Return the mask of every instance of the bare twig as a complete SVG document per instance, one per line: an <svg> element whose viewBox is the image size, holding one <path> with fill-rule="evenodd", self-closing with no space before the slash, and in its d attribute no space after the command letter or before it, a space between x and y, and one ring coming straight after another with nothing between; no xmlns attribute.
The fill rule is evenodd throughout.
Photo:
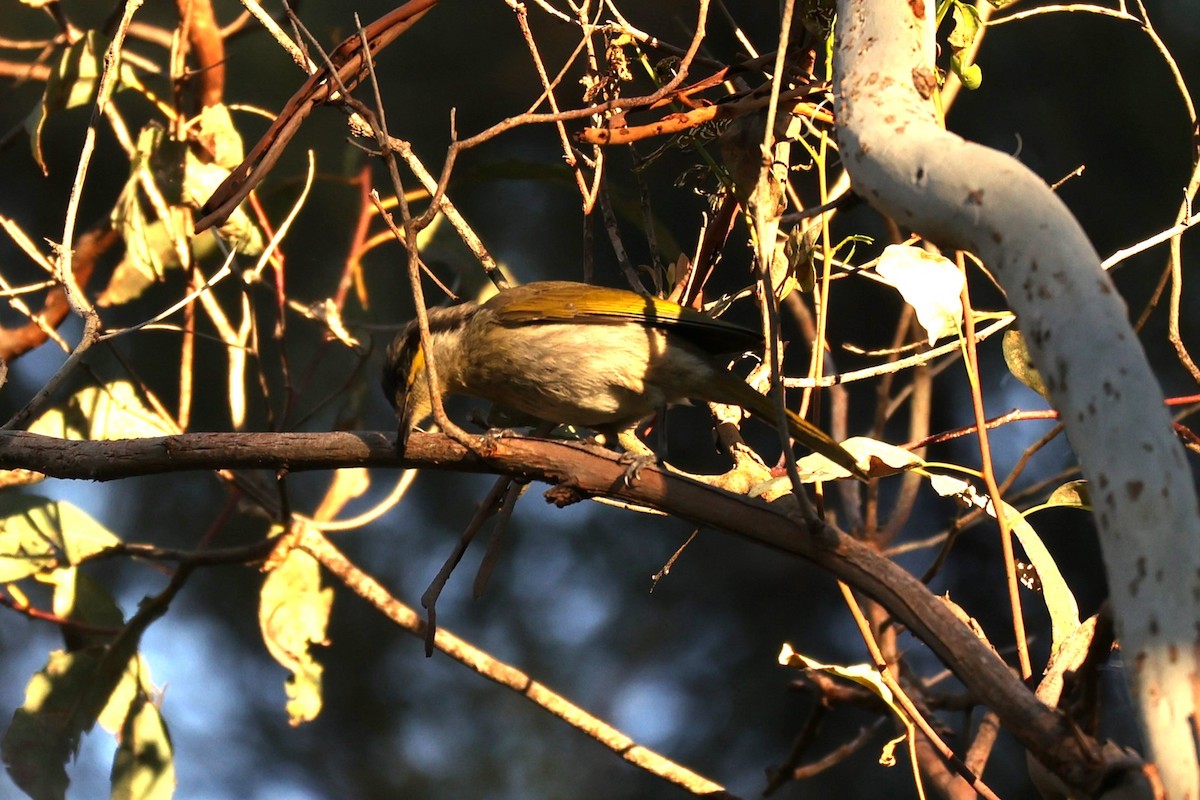
<svg viewBox="0 0 1200 800"><path fill-rule="evenodd" d="M638 744L627 736L514 667L496 659L484 651L443 629L432 637L436 649L498 684L505 686L617 753L625 760L653 775L695 794L711 798L734 798L723 787ZM415 610L400 602L381 585L359 569L326 539L315 532L306 529L301 535L300 546L353 591L407 632L419 637L426 636L426 627Z"/></svg>
<svg viewBox="0 0 1200 800"><path fill-rule="evenodd" d="M858 627L882 681L892 692L895 701L909 719L949 765L981 796L990 800L1000 800L997 796L981 779L970 771L946 744L916 707L894 676L891 669L881 653L861 608L847 585L839 581L839 586Z"/></svg>
<svg viewBox="0 0 1200 800"><path fill-rule="evenodd" d="M83 319L84 327L80 341L57 371L22 409L7 422L0 429L14 429L25 425L39 410L80 361L99 335L100 319L76 281L72 262L75 226L82 194L95 144L98 121L117 84L121 49L132 17L141 6L144 0L126 0L123 13L104 57L104 64L97 90L97 95L86 131L81 153L66 212L62 240L57 249L54 271L72 311Z"/></svg>
<svg viewBox="0 0 1200 800"><path fill-rule="evenodd" d="M993 508L998 509L996 516L999 529L1020 672L1022 679L1028 679L1032 673L1020 594L1020 588L1016 573L1011 527L1006 514L1000 511L1004 506L994 473L980 381L979 359L976 347L975 330L975 312L971 305L968 282L964 280L961 294L964 320L963 343L966 355L966 363L977 430L976 434L981 460L981 471ZM959 251L957 258L959 269L965 272L965 260Z"/></svg>

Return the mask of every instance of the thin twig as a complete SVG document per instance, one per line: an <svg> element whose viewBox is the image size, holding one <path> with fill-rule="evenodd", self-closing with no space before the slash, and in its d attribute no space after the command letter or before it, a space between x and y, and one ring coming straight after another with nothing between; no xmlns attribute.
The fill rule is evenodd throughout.
<svg viewBox="0 0 1200 800"><path fill-rule="evenodd" d="M65 293L72 310L83 320L84 326L81 339L67 359L26 405L0 428L6 430L22 427L36 414L76 366L98 337L101 323L98 315L75 280L72 263L75 226L82 194L95 145L98 122L115 89L118 79L120 54L128 28L136 11L142 6L144 0L126 0L123 13L104 56L104 63L97 90L97 95L85 134L80 157L68 202L61 243L56 247L55 274Z"/></svg>
<svg viewBox="0 0 1200 800"><path fill-rule="evenodd" d="M524 40L528 49L543 87L543 94L553 112L558 113L560 109L538 48L528 24L528 13L524 5L514 0L506 0L506 4L514 11ZM564 161L572 171L581 194L585 201L583 214L590 214L591 207L586 179L574 156L564 123L560 120L555 125L563 151Z"/></svg>
<svg viewBox="0 0 1200 800"><path fill-rule="evenodd" d="M417 249L417 229L409 208L393 152L386 146L389 138L385 112L366 31L359 25L359 35L362 41L362 54L375 101L375 130L396 196L403 224L403 243L407 254L407 269L418 322L421 346L425 356L424 378L428 383L434 420L449 436L465 446L470 446L471 437L450 420L444 409L429 329L428 315L421 285L421 261Z"/></svg>
<svg viewBox="0 0 1200 800"><path fill-rule="evenodd" d="M893 692L893 698L909 719L937 750L947 764L965 780L983 797L989 800L999 800L998 796L977 776L973 774L936 732L915 706L894 676L879 649L863 611L848 585L838 581L843 597L856 623L882 681Z"/></svg>
<svg viewBox="0 0 1200 800"><path fill-rule="evenodd" d="M1007 516L1003 511L1004 506L994 472L987 429L980 381L979 360L976 345L974 311L971 305L968 282L964 281L961 295L964 318L963 338L968 376L977 429L977 438L981 460L981 471L993 508L997 509L996 518L999 528L1021 679L1028 679L1032 673L1020 593L1020 586L1017 578L1011 528ZM957 256L959 269L965 271L965 261L960 251Z"/></svg>
<svg viewBox="0 0 1200 800"><path fill-rule="evenodd" d="M509 664L502 662L442 628L432 637L436 649L498 684L505 686L617 753L625 760L651 774L697 795L735 800L723 787L638 744L627 736ZM416 611L400 602L376 581L360 570L326 539L314 531L306 529L301 533L299 547L311 555L353 592L360 596L403 630L422 638L426 635L425 627Z"/></svg>

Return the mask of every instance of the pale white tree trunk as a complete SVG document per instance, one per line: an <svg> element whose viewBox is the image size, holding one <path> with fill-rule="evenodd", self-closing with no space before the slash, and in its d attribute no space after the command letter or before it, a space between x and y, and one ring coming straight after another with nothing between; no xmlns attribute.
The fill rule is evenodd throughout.
<svg viewBox="0 0 1200 800"><path fill-rule="evenodd" d="M1041 179L1014 159L940 129L932 106L934 41L933 4L920 0L839 0L834 64L837 140L856 191L878 209L944 247L965 249L979 255L1003 286L1090 485L1126 672L1139 712L1148 752L1169 798L1200 798L1200 781L1194 732L1200 688L1200 520L1194 482L1163 405L1163 395L1128 320L1126 308L1076 219Z"/></svg>

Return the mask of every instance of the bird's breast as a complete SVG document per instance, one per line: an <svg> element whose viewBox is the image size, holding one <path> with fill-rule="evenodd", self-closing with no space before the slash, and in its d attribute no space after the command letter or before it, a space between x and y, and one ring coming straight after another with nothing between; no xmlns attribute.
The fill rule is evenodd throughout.
<svg viewBox="0 0 1200 800"><path fill-rule="evenodd" d="M696 372L710 369L689 344L672 340L669 333L637 323L615 322L593 323L546 323L506 326L492 323L484 336L470 338L485 345L474 348L469 358L469 374L464 376L472 394L548 421L589 426L629 423L647 416L663 405L689 397Z"/></svg>

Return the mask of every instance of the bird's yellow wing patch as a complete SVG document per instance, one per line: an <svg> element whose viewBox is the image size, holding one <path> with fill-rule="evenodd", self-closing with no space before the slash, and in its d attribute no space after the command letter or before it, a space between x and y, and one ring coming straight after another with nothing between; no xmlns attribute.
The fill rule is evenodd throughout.
<svg viewBox="0 0 1200 800"><path fill-rule="evenodd" d="M703 349L713 353L738 351L755 346L761 342L761 337L755 332L736 324L717 319L661 298L647 297L626 290L569 282L547 281L528 284L515 291L503 292L489 300L487 305L496 313L500 323L514 325L574 321L584 323L636 322L677 333Z"/></svg>

